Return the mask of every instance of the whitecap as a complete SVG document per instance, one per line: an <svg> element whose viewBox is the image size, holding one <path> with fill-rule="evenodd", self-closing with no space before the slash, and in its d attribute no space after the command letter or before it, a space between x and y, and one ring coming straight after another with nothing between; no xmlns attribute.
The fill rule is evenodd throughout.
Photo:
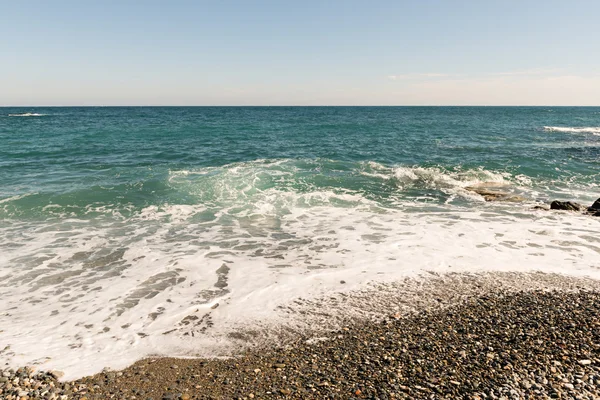
<svg viewBox="0 0 600 400"><path fill-rule="evenodd" d="M452 171L439 167L409 167L399 166L394 169L394 177L400 185L418 186L439 189L463 188L469 186L486 183L509 184L510 173L497 172L486 170L482 168Z"/></svg>
<svg viewBox="0 0 600 400"><path fill-rule="evenodd" d="M591 133L595 135L600 135L600 127L566 127L548 126L544 126L544 131L555 132L559 132L579 134L582 133Z"/></svg>
<svg viewBox="0 0 600 400"><path fill-rule="evenodd" d="M45 116L48 114L34 113L23 113L21 114L8 114L9 117L38 117Z"/></svg>

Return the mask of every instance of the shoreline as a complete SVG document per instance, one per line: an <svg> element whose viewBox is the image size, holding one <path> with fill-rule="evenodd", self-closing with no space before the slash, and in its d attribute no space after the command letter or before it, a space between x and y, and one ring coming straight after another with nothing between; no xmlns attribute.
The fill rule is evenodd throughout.
<svg viewBox="0 0 600 400"><path fill-rule="evenodd" d="M126 398L131 399L310 398L430 398L492 398L521 396L575 398L595 398L600 395L600 351L600 334L594 331L600 326L600 281L545 273L495 273L479 274L450 274L422 279L409 279L391 284L376 284L341 301L328 299L306 301L289 310L290 316L303 315L296 327L271 332L261 341L251 344L237 356L225 359L146 358L121 371L108 371L69 382L58 382L55 377L40 374L40 387L27 398L47 398L84 399ZM6 389L12 375L0 383L0 397L8 399L14 388ZM21 371L20 384L29 378L27 371ZM51 383L55 386L42 395L44 387ZM27 386L14 395L26 393ZM241 330L238 337L249 337Z"/></svg>

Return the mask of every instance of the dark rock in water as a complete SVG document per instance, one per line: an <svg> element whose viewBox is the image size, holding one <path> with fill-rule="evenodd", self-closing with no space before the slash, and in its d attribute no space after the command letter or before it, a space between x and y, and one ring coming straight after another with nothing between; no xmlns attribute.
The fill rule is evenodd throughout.
<svg viewBox="0 0 600 400"><path fill-rule="evenodd" d="M533 207L534 210L542 210L546 211L550 210L550 207L546 205L538 205Z"/></svg>
<svg viewBox="0 0 600 400"><path fill-rule="evenodd" d="M556 201L556 200L551 203L550 208L553 210L579 211L584 211L586 208L582 205L578 203L569 201Z"/></svg>
<svg viewBox="0 0 600 400"><path fill-rule="evenodd" d="M591 207L588 208L588 211L600 211L600 198L596 200Z"/></svg>
<svg viewBox="0 0 600 400"><path fill-rule="evenodd" d="M600 210L594 212L590 215L597 217L600 217Z"/></svg>

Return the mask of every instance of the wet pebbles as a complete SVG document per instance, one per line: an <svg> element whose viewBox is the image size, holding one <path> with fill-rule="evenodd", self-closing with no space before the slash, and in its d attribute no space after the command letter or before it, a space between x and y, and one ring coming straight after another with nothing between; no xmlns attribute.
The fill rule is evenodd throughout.
<svg viewBox="0 0 600 400"><path fill-rule="evenodd" d="M0 399L109 399L252 399L267 398L338 399L391 399L395 398L426 399L450 398L481 399L594 399L600 397L600 293L593 291L537 291L528 292L495 292L466 300L455 306L423 311L406 316L393 315L380 322L363 322L348 326L321 338L302 338L284 348L248 352L242 357L224 360L175 359L165 358L142 360L121 372L108 371L73 382L59 382L50 374L36 374L32 370L4 371L0 383Z"/></svg>
<svg viewBox="0 0 600 400"><path fill-rule="evenodd" d="M57 382L62 376L62 372L37 372L32 368L20 368L16 370L8 369L1 371L0 378L0 399L12 400L15 399L21 400L30 399L46 399L50 400L59 399L70 399L75 392L85 389L84 385L76 385L66 382Z"/></svg>

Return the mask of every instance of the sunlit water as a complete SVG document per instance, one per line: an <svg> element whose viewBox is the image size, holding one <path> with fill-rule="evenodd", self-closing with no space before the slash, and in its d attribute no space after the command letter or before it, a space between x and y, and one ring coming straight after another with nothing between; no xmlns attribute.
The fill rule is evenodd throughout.
<svg viewBox="0 0 600 400"><path fill-rule="evenodd" d="M373 280L390 281L428 271L539 270L600 278L600 218L532 210L532 206L555 199L576 201L589 205L600 196L600 108L500 108L406 107L144 108L0 108L0 362L12 365L37 364L66 371L68 378L125 365L144 355L210 355L212 349L223 345L219 333L255 320L277 320L276 308L298 298L356 289ZM481 184L524 199L518 202L487 202L468 187Z"/></svg>

